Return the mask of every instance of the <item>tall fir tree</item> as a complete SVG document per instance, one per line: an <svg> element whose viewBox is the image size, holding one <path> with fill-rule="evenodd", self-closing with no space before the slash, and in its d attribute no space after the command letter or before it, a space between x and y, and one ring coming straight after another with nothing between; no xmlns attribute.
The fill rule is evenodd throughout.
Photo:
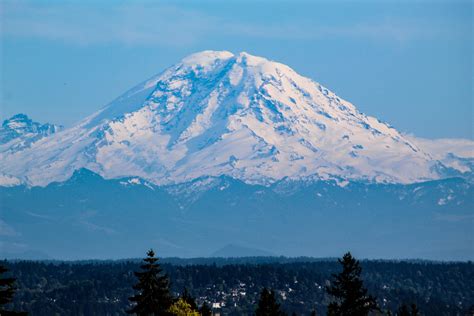
<svg viewBox="0 0 474 316"><path fill-rule="evenodd" d="M396 316L420 316L418 308L416 304L411 304L410 308L408 308L408 306L404 304L403 305L399 307L396 313Z"/></svg>
<svg viewBox="0 0 474 316"><path fill-rule="evenodd" d="M168 309L169 309L173 302L169 289L169 279L163 272L160 266L153 250L152 249L147 252L147 257L143 260L144 264L141 267L142 271L133 273L138 279L138 283L132 287L139 293L128 299L135 304L127 313L131 314L135 314L139 316L154 316L169 315Z"/></svg>
<svg viewBox="0 0 474 316"><path fill-rule="evenodd" d="M419 316L420 314L418 308L416 304L411 304L411 310L412 316Z"/></svg>
<svg viewBox="0 0 474 316"><path fill-rule="evenodd" d="M200 308L199 311L199 312L201 315L202 316L212 316L212 311L208 304L205 301Z"/></svg>
<svg viewBox="0 0 474 316"><path fill-rule="evenodd" d="M378 311L378 309L375 298L367 294L368 290L364 287L363 282L360 276L362 270L358 261L348 252L342 257L344 258L338 260L343 269L339 274L333 274L332 276L333 280L331 285L325 289L334 299L328 306L328 316L366 316L372 311Z"/></svg>
<svg viewBox="0 0 474 316"><path fill-rule="evenodd" d="M257 316L286 316L286 314L281 310L280 305L276 300L274 290L268 290L267 288L263 288L260 294L260 298L258 304L255 314Z"/></svg>
<svg viewBox="0 0 474 316"><path fill-rule="evenodd" d="M0 316L11 316L15 315L19 316L28 314L25 312L17 312L11 311L7 309L6 305L13 302L13 297L15 293L15 288L14 284L17 279L9 277L4 277L4 274L9 271L7 268L0 264Z"/></svg>
<svg viewBox="0 0 474 316"><path fill-rule="evenodd" d="M474 305L471 305L468 310L467 313L468 316L474 316Z"/></svg>
<svg viewBox="0 0 474 316"><path fill-rule="evenodd" d="M182 294L181 293L181 298L190 305L193 310L197 310L198 308L195 299L191 295L187 289L186 287L185 287Z"/></svg>

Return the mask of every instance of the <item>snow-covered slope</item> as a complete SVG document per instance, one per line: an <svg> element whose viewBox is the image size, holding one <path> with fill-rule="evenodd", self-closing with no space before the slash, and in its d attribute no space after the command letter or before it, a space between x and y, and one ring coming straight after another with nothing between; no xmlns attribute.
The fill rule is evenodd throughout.
<svg viewBox="0 0 474 316"><path fill-rule="evenodd" d="M41 139L49 136L63 129L64 127L48 123L42 124L34 121L24 114L17 114L6 120L5 119L0 128L0 157L13 157L16 152L29 148L32 144ZM15 186L22 183L18 177L12 176L7 173L3 173L3 169L0 173L0 185L5 186ZM4 158L7 159L14 159L12 158Z"/></svg>
<svg viewBox="0 0 474 316"><path fill-rule="evenodd" d="M132 89L76 126L35 142L31 146L20 151L1 151L0 156L0 173L30 185L46 185L54 181L65 181L79 168L87 168L107 178L137 176L159 185L185 182L202 177L227 175L248 183L268 184L281 179L336 179L342 183L348 180L406 183L442 178L448 174L472 172L463 165L459 167L454 163L446 165L444 160L433 155L414 139L406 137L387 124L361 113L350 103L342 99L318 83L299 75L288 66L244 53L236 55L229 52L204 51L190 56L156 76Z"/></svg>
<svg viewBox="0 0 474 316"><path fill-rule="evenodd" d="M23 149L29 146L36 141L42 138L53 134L61 130L64 127L48 123L42 124L34 121L24 114L17 114L6 120L5 119L0 128L0 150L2 151L6 150L15 151Z"/></svg>
<svg viewBox="0 0 474 316"><path fill-rule="evenodd" d="M454 172L460 172L466 174L471 174L474 169L474 142L466 139L439 139L433 140L410 136L407 136L410 140L426 152L429 153L432 158L441 162L445 167L449 168Z"/></svg>

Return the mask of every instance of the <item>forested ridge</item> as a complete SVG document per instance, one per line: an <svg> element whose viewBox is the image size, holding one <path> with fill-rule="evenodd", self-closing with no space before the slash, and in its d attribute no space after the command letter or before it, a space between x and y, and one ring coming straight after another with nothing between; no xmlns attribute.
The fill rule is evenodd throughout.
<svg viewBox="0 0 474 316"><path fill-rule="evenodd" d="M331 274L337 273L340 269L338 262L333 260L305 262L300 260L255 258L242 260L212 259L178 260L164 260L161 265L170 278L172 295L178 296L186 288L200 306L204 301L225 315L250 315L254 313L262 287L272 288L284 312L307 316L314 310L320 315L325 315L330 301L326 288L330 284ZM136 281L134 274L140 264L138 260L122 261L54 262L28 261L2 262L9 270L9 274L15 277L17 290L11 307L15 310L28 311L30 315L125 315L130 306L128 298L135 294L132 287ZM366 261L361 261L363 282L382 310L395 312L400 305L416 303L421 315L468 315L474 304L474 266L472 262L454 263L391 261Z"/></svg>

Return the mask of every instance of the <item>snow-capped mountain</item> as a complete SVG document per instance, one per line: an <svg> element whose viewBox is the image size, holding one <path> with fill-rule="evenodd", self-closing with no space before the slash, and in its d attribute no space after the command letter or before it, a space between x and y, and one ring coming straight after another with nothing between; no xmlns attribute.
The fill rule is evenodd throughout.
<svg viewBox="0 0 474 316"><path fill-rule="evenodd" d="M48 123L42 124L34 121L24 114L17 114L6 120L5 119L0 128L0 145L2 149L19 150L30 146L34 142L42 138L53 134L61 130L64 127ZM8 144L7 146L3 146L4 144Z"/></svg>
<svg viewBox="0 0 474 316"><path fill-rule="evenodd" d="M301 255L336 256L349 248L364 257L381 258L424 258L450 260L472 260L472 250L474 142L469 140L429 140L402 134L387 124L361 113L352 105L316 82L301 76L285 65L244 53L238 54L208 51L192 55L131 90L71 128L61 130L32 122L24 116L17 116L5 122L0 134L0 244L3 254L19 259L24 252L43 253L53 258L112 258L138 256L139 250L154 246L165 256L204 256L231 243L271 253L295 256Z"/></svg>
<svg viewBox="0 0 474 316"><path fill-rule="evenodd" d="M31 147L31 145L39 140L61 131L64 127L48 123L42 124L34 121L24 114L17 114L8 119L4 120L0 128L0 155L1 159L12 159L15 153L19 152ZM18 177L12 176L7 173L0 173L0 185L7 186L17 185L22 183Z"/></svg>
<svg viewBox="0 0 474 316"><path fill-rule="evenodd" d="M132 89L74 127L38 140L19 150L1 150L0 155L0 173L4 179L12 179L33 186L43 186L55 181L65 181L78 169L87 168L107 179L135 176L157 185L177 184L204 177L228 176L250 184L270 184L282 179L335 179L342 184L349 180L370 182L411 183L471 173L474 154L474 142L467 140L452 150L443 145L405 136L389 125L359 112L354 106L318 83L298 74L288 66L244 53L235 55L229 52L204 51L190 56L156 76ZM459 150L464 151L464 156L456 154Z"/></svg>

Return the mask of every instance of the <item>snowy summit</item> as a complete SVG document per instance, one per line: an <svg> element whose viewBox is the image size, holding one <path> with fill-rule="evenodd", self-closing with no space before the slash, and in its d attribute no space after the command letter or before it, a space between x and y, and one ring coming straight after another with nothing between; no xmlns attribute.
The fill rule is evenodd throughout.
<svg viewBox="0 0 474 316"><path fill-rule="evenodd" d="M41 124L32 120L26 114L17 114L3 122L0 128L0 146L4 144L9 144L5 148L9 150L18 150L29 146L33 143L42 138L53 134L61 130L64 127L47 123L45 124Z"/></svg>
<svg viewBox="0 0 474 316"><path fill-rule="evenodd" d="M43 137L21 150L9 150L11 141L0 145L0 175L26 184L43 186L55 181L65 181L78 169L87 168L106 178L139 177L158 185L187 182L202 177L214 177L225 175L250 183L268 184L282 179L335 179L340 182L353 181L411 183L470 173L473 159L473 141L461 142L464 157L457 153L455 148L447 151L424 140L405 136L389 125L359 112L356 107L313 80L303 77L286 65L244 53L235 55L229 52L204 51L187 57L177 64L132 89L74 127Z"/></svg>

